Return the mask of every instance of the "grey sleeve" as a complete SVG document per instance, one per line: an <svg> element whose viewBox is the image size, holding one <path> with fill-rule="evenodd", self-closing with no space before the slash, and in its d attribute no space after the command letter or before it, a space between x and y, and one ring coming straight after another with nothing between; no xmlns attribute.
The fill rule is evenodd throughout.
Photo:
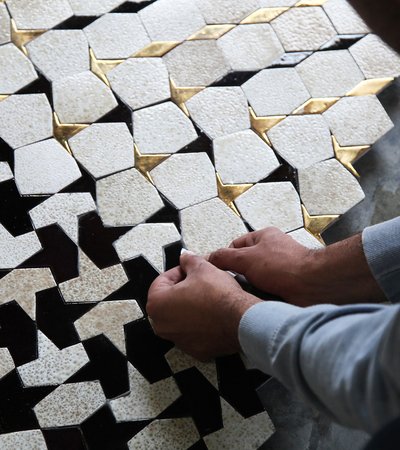
<svg viewBox="0 0 400 450"><path fill-rule="evenodd" d="M400 416L400 305L355 305L340 307L329 305L302 308L278 302L262 302L253 306L244 315L239 326L239 338L243 352L251 365L275 377L304 400L343 425L357 428L373 433L390 421Z"/></svg>

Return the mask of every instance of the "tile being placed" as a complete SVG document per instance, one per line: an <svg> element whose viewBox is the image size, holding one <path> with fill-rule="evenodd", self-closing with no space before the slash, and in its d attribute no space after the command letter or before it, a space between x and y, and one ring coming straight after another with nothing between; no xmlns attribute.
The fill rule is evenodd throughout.
<svg viewBox="0 0 400 450"><path fill-rule="evenodd" d="M183 241L187 249L199 255L206 255L220 248L227 247L233 240L242 235L247 233L247 229L242 221L220 198L215 198L199 204L182 210L180 214Z"/></svg>
<svg viewBox="0 0 400 450"><path fill-rule="evenodd" d="M21 264L32 256L40 251L42 247L38 238L35 232L30 232L16 237L12 236L0 223L0 269L11 269L16 267Z"/></svg>
<svg viewBox="0 0 400 450"><path fill-rule="evenodd" d="M223 183L228 184L255 183L265 178L280 166L280 164L272 149L259 137L251 130L247 130L218 138L213 143L215 163L216 169L220 176Z"/></svg>
<svg viewBox="0 0 400 450"><path fill-rule="evenodd" d="M192 118L195 122L212 140L222 136L240 131L245 130L250 128L250 119L247 102L242 90L238 87L209 87L197 94L188 101L186 105Z"/></svg>
<svg viewBox="0 0 400 450"><path fill-rule="evenodd" d="M197 139L198 135L191 121L181 110L178 106L171 102L168 102L158 105L133 112L134 139L142 154L171 154L178 151Z"/></svg>
<svg viewBox="0 0 400 450"><path fill-rule="evenodd" d="M365 34L370 31L368 27L347 0L329 0L323 4L323 8L339 34Z"/></svg>
<svg viewBox="0 0 400 450"><path fill-rule="evenodd" d="M96 179L124 170L134 167L134 162L133 139L126 123L96 123L83 130L68 141L74 156L85 169Z"/></svg>
<svg viewBox="0 0 400 450"><path fill-rule="evenodd" d="M111 13L103 16L93 22L84 29L90 45L98 59L115 59L128 58L141 49L147 46L151 41L140 19L138 14L126 13Z"/></svg>
<svg viewBox="0 0 400 450"><path fill-rule="evenodd" d="M116 8L126 1L124 0L91 0L87 2L80 0L69 0L73 11L75 16L99 16L108 12Z"/></svg>
<svg viewBox="0 0 400 450"><path fill-rule="evenodd" d="M81 177L81 173L75 160L65 149L59 142L54 139L43 141L23 147L17 149L14 154L15 158L15 179L19 192L23 195L30 195L51 194L56 193Z"/></svg>
<svg viewBox="0 0 400 450"><path fill-rule="evenodd" d="M290 236L299 243L305 247L316 250L323 248L324 248L324 245L310 233L309 233L306 229L302 228L289 233L287 234Z"/></svg>
<svg viewBox="0 0 400 450"><path fill-rule="evenodd" d="M15 365L11 355L8 349L4 347L0 348L0 380L12 370L15 368Z"/></svg>
<svg viewBox="0 0 400 450"><path fill-rule="evenodd" d="M0 448L3 450L33 450L48 450L43 434L40 430L30 430L28 431L22 431L0 435Z"/></svg>
<svg viewBox="0 0 400 450"><path fill-rule="evenodd" d="M330 215L343 214L364 199L365 195L357 180L335 159L321 162L309 168L298 171L301 198L310 215Z"/></svg>
<svg viewBox="0 0 400 450"><path fill-rule="evenodd" d="M171 223L157 223L153 224L140 224L131 230L114 243L115 248L122 262L133 259L139 256L143 256L157 271L161 273L165 271L165 267L164 248L173 243L180 241L181 237L175 225Z"/></svg>
<svg viewBox="0 0 400 450"><path fill-rule="evenodd" d="M120 97L122 101L135 110L170 99L170 88L168 71L165 64L161 58L133 58L127 60L109 72L107 76L114 92Z"/></svg>
<svg viewBox="0 0 400 450"><path fill-rule="evenodd" d="M362 96L360 97L345 97L340 100L323 114L328 123L333 135L334 135L341 146L366 145L371 145L375 142L393 127L393 124L379 100L374 96Z"/></svg>
<svg viewBox="0 0 400 450"><path fill-rule="evenodd" d="M4 3L0 3L0 45L10 42L11 37L10 24L10 15L9 17L8 11L5 4Z"/></svg>
<svg viewBox="0 0 400 450"><path fill-rule="evenodd" d="M33 408L39 423L42 428L59 427L64 426L79 425L107 402L99 381L91 381L89 382L83 382L61 385L42 400Z"/></svg>
<svg viewBox="0 0 400 450"><path fill-rule="evenodd" d="M275 150L294 168L305 168L310 166L317 162L328 159L334 156L332 140L328 125L322 115L300 115L298 116L289 116L277 125L272 128L267 134Z"/></svg>
<svg viewBox="0 0 400 450"><path fill-rule="evenodd" d="M0 94L5 95L14 93L36 80L38 77L33 65L27 57L12 43L8 43L0 46Z"/></svg>
<svg viewBox="0 0 400 450"><path fill-rule="evenodd" d="M155 187L135 169L132 169L104 178L98 181L96 185L98 210L103 222L107 226L133 226L139 224L153 215L165 206Z"/></svg>
<svg viewBox="0 0 400 450"><path fill-rule="evenodd" d="M38 69L51 81L64 77L86 71L90 69L88 43L84 32L80 30L50 30L32 41L27 46L29 57Z"/></svg>
<svg viewBox="0 0 400 450"><path fill-rule="evenodd" d="M274 69L266 69L260 72L241 86L257 116L265 116L290 114L294 109L302 104L311 97L300 77L294 68L278 68Z"/></svg>
<svg viewBox="0 0 400 450"><path fill-rule="evenodd" d="M220 0L216 2L213 0L195 0L195 2L202 13L205 20L208 24L220 24L231 23L236 24L252 13L260 8L260 0Z"/></svg>
<svg viewBox="0 0 400 450"><path fill-rule="evenodd" d="M86 71L74 75L58 79L53 82L53 89L54 109L62 123L92 123L99 119L117 106L117 102L111 90L95 75L91 71Z"/></svg>
<svg viewBox="0 0 400 450"><path fill-rule="evenodd" d="M1 161L0 164L0 183L12 179L14 176L12 172L8 163L6 162Z"/></svg>
<svg viewBox="0 0 400 450"><path fill-rule="evenodd" d="M176 154L171 156L151 171L151 176L157 189L178 209L182 209L212 198L218 196L215 169L207 154L202 153L192 153Z"/></svg>

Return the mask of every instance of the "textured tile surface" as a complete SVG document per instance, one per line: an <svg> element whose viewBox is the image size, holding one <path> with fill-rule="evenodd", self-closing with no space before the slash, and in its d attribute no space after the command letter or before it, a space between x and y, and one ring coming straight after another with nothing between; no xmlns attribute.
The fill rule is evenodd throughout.
<svg viewBox="0 0 400 450"><path fill-rule="evenodd" d="M83 2L80 0L68 0L71 5L73 11L76 16L95 16L103 14L109 12L123 3L124 3L124 0L92 0L89 2Z"/></svg>
<svg viewBox="0 0 400 450"><path fill-rule="evenodd" d="M0 223L0 269L7 269L14 268L41 250L41 246L39 241L35 232L30 232L16 237L12 236Z"/></svg>
<svg viewBox="0 0 400 450"><path fill-rule="evenodd" d="M8 180L12 179L14 175L10 168L9 164L6 162L0 162L0 183Z"/></svg>
<svg viewBox="0 0 400 450"><path fill-rule="evenodd" d="M329 0L323 4L323 8L339 34L364 34L369 32L369 28L349 3L347 0Z"/></svg>
<svg viewBox="0 0 400 450"><path fill-rule="evenodd" d="M12 370L15 368L15 365L11 355L8 349L4 347L3 347L1 348L0 349L0 380Z"/></svg>
<svg viewBox="0 0 400 450"><path fill-rule="evenodd" d="M288 234L299 243L308 248L313 249L320 249L324 247L322 243L306 230L302 228L289 233Z"/></svg>
<svg viewBox="0 0 400 450"><path fill-rule="evenodd" d="M30 430L26 431L22 431L6 434L0 435L0 445L3 450L14 450L18 448L20 450L28 450L32 449L39 450L48 450L45 440L41 431L39 430Z"/></svg>
<svg viewBox="0 0 400 450"><path fill-rule="evenodd" d="M236 24L256 10L261 6L259 0L220 0L216 2L212 0L195 0L205 19L208 24L232 23Z"/></svg>
<svg viewBox="0 0 400 450"><path fill-rule="evenodd" d="M5 43L10 42L11 37L10 26L10 15L9 17L8 11L5 4L1 2L0 7L0 45Z"/></svg>

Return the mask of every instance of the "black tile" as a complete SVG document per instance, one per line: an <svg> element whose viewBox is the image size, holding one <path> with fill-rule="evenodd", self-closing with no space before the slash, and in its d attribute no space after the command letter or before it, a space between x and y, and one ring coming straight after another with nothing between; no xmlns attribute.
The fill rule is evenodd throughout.
<svg viewBox="0 0 400 450"><path fill-rule="evenodd" d="M12 171L14 170L14 151L4 140L0 138L0 161L4 161L8 163Z"/></svg>
<svg viewBox="0 0 400 450"><path fill-rule="evenodd" d="M163 208L148 219L147 218L146 223L173 223L177 228L179 232L181 230L180 225L179 211L161 194L164 204Z"/></svg>
<svg viewBox="0 0 400 450"><path fill-rule="evenodd" d="M338 35L333 38L328 42L323 45L320 49L320 51L342 50L350 48L354 44L365 36L362 34L356 34L352 35Z"/></svg>
<svg viewBox="0 0 400 450"><path fill-rule="evenodd" d="M199 441L188 449L189 450L208 450L208 448L203 440L201 440Z"/></svg>
<svg viewBox="0 0 400 450"><path fill-rule="evenodd" d="M183 247L181 242L177 242L179 243L172 244L164 248L165 253L166 269L167 270L169 270L180 265L180 258L181 252Z"/></svg>
<svg viewBox="0 0 400 450"><path fill-rule="evenodd" d="M58 29L64 30L71 29L75 29L79 30L83 29L99 18L95 16L73 16L68 19L54 27L53 29L57 30Z"/></svg>
<svg viewBox="0 0 400 450"><path fill-rule="evenodd" d="M236 72L232 72L228 74L220 80L216 82L212 85L210 86L240 86L250 79L251 78L259 72L257 71L240 71Z"/></svg>
<svg viewBox="0 0 400 450"><path fill-rule="evenodd" d="M179 418L190 417L190 409L187 400L184 396L181 396L174 402L157 417L157 419L174 419Z"/></svg>
<svg viewBox="0 0 400 450"><path fill-rule="evenodd" d="M124 3L112 11L114 13L136 13L147 6L155 2L157 0L150 0L146 1L143 1L139 3L134 3L130 1Z"/></svg>
<svg viewBox="0 0 400 450"><path fill-rule="evenodd" d="M299 193L298 171L285 161L278 155L277 156L279 161L281 165L271 174L266 178L260 182L262 183L273 182L290 181Z"/></svg>
<svg viewBox="0 0 400 450"><path fill-rule="evenodd" d="M133 131L132 126L132 110L125 104L121 100L117 99L118 105L111 111L96 121L96 123L100 123L121 122L126 123L131 132ZM132 150L133 153L133 147Z"/></svg>
<svg viewBox="0 0 400 450"><path fill-rule="evenodd" d="M194 141L177 152L178 153L206 153L210 159L213 165L215 165L212 140L204 133L194 124L195 128L198 133L198 138Z"/></svg>
<svg viewBox="0 0 400 450"><path fill-rule="evenodd" d="M38 73L38 78L34 81L17 92L15 93L19 95L28 94L40 94L44 93L47 97L51 106L53 107L53 103L52 86L51 82L42 75L43 74Z"/></svg>
<svg viewBox="0 0 400 450"><path fill-rule="evenodd" d="M82 165L81 166L77 160L78 165L81 172L81 177L77 180L59 192L62 193L77 193L86 192L90 193L95 201L97 200L96 194L96 181Z"/></svg>
<svg viewBox="0 0 400 450"><path fill-rule="evenodd" d="M87 450L87 446L84 442L83 435L78 427L64 427L66 428L48 429L44 429L42 430L47 447L48 450Z"/></svg>

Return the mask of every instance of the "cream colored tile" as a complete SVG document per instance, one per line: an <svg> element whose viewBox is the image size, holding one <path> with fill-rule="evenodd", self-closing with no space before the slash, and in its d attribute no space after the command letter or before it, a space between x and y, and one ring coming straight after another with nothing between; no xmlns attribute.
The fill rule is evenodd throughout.
<svg viewBox="0 0 400 450"><path fill-rule="evenodd" d="M5 4L1 2L0 7L0 45L10 42L11 37L10 26L10 17L8 13L8 11Z"/></svg>
<svg viewBox="0 0 400 450"><path fill-rule="evenodd" d="M19 265L41 250L41 244L35 232L31 232L15 237L13 237L0 223L0 269L12 269Z"/></svg>
<svg viewBox="0 0 400 450"><path fill-rule="evenodd" d="M253 12L260 8L259 0L219 0L216 2L212 0L195 0L196 3L203 15L207 23L210 24L238 23Z"/></svg>
<svg viewBox="0 0 400 450"><path fill-rule="evenodd" d="M271 7L294 6L298 2L298 0L259 0L260 6L264 8Z"/></svg>
<svg viewBox="0 0 400 450"><path fill-rule="evenodd" d="M120 5L126 1L124 0L92 0L88 1L76 0L69 0L73 11L76 16L98 16L108 12L116 8Z"/></svg>
<svg viewBox="0 0 400 450"><path fill-rule="evenodd" d="M0 435L0 448L3 450L47 450L47 446L41 430L30 430L28 431L22 431Z"/></svg>
<svg viewBox="0 0 400 450"><path fill-rule="evenodd" d="M16 367L15 366L12 356L7 348L0 348L0 380L12 370Z"/></svg>
<svg viewBox="0 0 400 450"><path fill-rule="evenodd" d="M329 0L323 4L323 8L339 34L365 34L369 32L369 28L347 0Z"/></svg>
<svg viewBox="0 0 400 450"><path fill-rule="evenodd" d="M14 176L12 172L8 163L3 161L1 162L0 163L0 183L14 178Z"/></svg>
<svg viewBox="0 0 400 450"><path fill-rule="evenodd" d="M310 233L306 230L302 228L289 233L288 234L299 243L305 247L312 249L318 250L319 249L324 248L324 245Z"/></svg>

